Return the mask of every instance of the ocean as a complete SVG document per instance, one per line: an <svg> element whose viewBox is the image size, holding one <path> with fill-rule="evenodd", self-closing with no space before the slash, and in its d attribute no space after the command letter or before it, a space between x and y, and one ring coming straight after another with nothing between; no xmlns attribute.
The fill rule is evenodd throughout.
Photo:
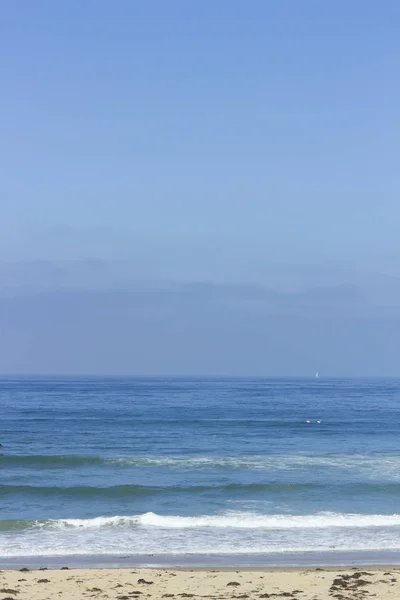
<svg viewBox="0 0 400 600"><path fill-rule="evenodd" d="M400 562L400 380L329 380L321 379L45 378L0 378L0 567L61 564L213 565L302 564L336 564L342 562Z"/></svg>

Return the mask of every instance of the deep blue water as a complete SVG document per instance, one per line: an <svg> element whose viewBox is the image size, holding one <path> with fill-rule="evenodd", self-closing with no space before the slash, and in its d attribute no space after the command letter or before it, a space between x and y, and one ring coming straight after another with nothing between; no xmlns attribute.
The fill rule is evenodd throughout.
<svg viewBox="0 0 400 600"><path fill-rule="evenodd" d="M4 379L0 379L1 444L0 453L0 558L25 556L147 554L235 554L325 552L400 550L400 380L122 379Z"/></svg>

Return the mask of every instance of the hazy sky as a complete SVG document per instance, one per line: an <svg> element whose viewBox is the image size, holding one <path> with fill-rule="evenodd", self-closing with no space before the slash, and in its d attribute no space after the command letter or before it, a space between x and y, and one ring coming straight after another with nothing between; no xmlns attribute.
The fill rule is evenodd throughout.
<svg viewBox="0 0 400 600"><path fill-rule="evenodd" d="M302 0L202 0L148 0L144 2L97 0L22 0L0 4L0 162L0 372L168 374L313 374L317 369L328 374L400 375L400 181L398 176L400 97L400 4L395 0Z"/></svg>

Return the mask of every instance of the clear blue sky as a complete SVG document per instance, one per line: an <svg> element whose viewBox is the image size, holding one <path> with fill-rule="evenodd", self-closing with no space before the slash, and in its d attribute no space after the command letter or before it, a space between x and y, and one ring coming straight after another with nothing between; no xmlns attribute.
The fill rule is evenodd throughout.
<svg viewBox="0 0 400 600"><path fill-rule="evenodd" d="M279 292L290 290L307 294L320 285L362 286L354 292L375 306L374 318L388 317L379 307L397 303L396 281L390 281L383 298L375 299L382 276L399 274L400 181L398 176L400 97L399 69L400 63L400 3L394 0L302 0L214 0L80 1L22 0L3 2L0 8L1 116L0 157L1 219L0 223L1 285L6 288L19 277L35 289L53 275L32 271L29 260L44 259L60 269L59 261L73 260L77 272L67 277L72 286L100 276L87 271L87 259L108 262L104 285L110 289L128 278L261 285ZM270 372L307 371L308 363L297 369L298 354L286 366L285 352ZM197 372L200 358L194 353L188 365L176 360L168 371ZM150 357L140 369L144 371L162 370L162 355L153 370ZM240 361L220 367L219 371L240 371ZM326 362L329 371L340 372L331 360ZM52 370L64 370L62 357ZM29 370L30 353L20 369ZM45 369L45 353L42 362L32 369ZM288 323L284 336L290 349ZM71 354L77 341L71 338Z"/></svg>

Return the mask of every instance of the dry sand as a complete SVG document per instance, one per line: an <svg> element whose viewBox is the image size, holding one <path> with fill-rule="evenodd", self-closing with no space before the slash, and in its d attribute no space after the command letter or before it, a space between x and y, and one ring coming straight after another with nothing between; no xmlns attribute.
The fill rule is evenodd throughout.
<svg viewBox="0 0 400 600"><path fill-rule="evenodd" d="M209 598L217 600L252 599L269 598L273 599L286 598L297 600L365 600L371 598L400 600L400 567L354 568L238 569L196 569L192 570L168 569L117 569L0 571L0 600L34 600L90 598L128 600L135 598L140 600L169 598L173 600Z"/></svg>

